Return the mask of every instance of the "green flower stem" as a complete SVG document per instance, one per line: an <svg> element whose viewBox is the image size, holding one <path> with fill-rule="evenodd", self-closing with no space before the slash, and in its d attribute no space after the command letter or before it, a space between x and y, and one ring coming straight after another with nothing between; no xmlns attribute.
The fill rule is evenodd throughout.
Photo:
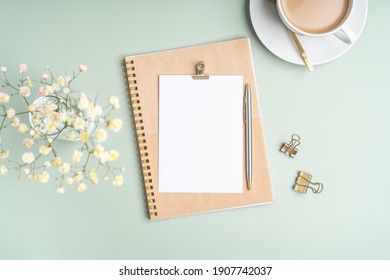
<svg viewBox="0 0 390 280"><path fill-rule="evenodd" d="M86 176L87 175L86 172L86 168L88 164L91 154L90 152L89 152L85 163L83 167L83 172Z"/></svg>
<svg viewBox="0 0 390 280"><path fill-rule="evenodd" d="M2 129L3 128L6 118L6 116L3 116L3 119L0 125L0 137L1 139ZM4 148L2 144L2 142L1 140L0 146L2 149L3 151L4 149Z"/></svg>
<svg viewBox="0 0 390 280"><path fill-rule="evenodd" d="M9 87L10 87L16 91L18 92L16 94L12 94L15 95L19 93L19 89L18 88L14 86L9 83L5 84Z"/></svg>
<svg viewBox="0 0 390 280"><path fill-rule="evenodd" d="M20 115L30 113L29 111L27 111L23 112L15 113L15 115Z"/></svg>
<svg viewBox="0 0 390 280"><path fill-rule="evenodd" d="M33 79L30 81L37 83L41 83L39 84L51 86L52 84L45 82L41 80L33 80Z"/></svg>
<svg viewBox="0 0 390 280"><path fill-rule="evenodd" d="M61 182L60 180L60 186L62 186L64 181L64 177L66 176L62 175L56 178L56 179L60 178Z"/></svg>
<svg viewBox="0 0 390 280"><path fill-rule="evenodd" d="M7 115L2 115L3 119L0 126L0 135L1 133L1 128L3 128L4 122L5 124L6 116Z"/></svg>
<svg viewBox="0 0 390 280"><path fill-rule="evenodd" d="M77 78L82 72L80 70L76 75L73 71L73 77L69 80L68 85L69 88L71 83L71 82Z"/></svg>
<svg viewBox="0 0 390 280"><path fill-rule="evenodd" d="M25 102L27 105L28 107L30 105L27 99L25 99L27 98L23 96L23 98Z"/></svg>
<svg viewBox="0 0 390 280"><path fill-rule="evenodd" d="M53 149L51 150L55 158L56 156L57 158L57 154L56 152L53 148L53 144L58 138L60 134L64 131L67 126L65 125L63 129L59 131L59 132L52 140L50 144L49 138L45 135L43 135L48 144L48 147L50 147Z"/></svg>
<svg viewBox="0 0 390 280"><path fill-rule="evenodd" d="M10 83L6 74L7 73L4 73L5 79L5 80L1 78L1 80L5 83L3 87L10 87L17 91L18 93L19 91L19 89L15 87Z"/></svg>
<svg viewBox="0 0 390 280"><path fill-rule="evenodd" d="M42 155L40 152L35 158L34 162L36 162Z"/></svg>

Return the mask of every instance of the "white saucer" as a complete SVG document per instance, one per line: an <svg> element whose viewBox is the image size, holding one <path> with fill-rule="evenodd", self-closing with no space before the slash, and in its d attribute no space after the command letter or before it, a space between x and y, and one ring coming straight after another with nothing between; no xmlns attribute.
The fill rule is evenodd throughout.
<svg viewBox="0 0 390 280"><path fill-rule="evenodd" d="M250 12L252 24L258 37L267 49L280 58L291 63L303 65L304 64L286 28L280 19L277 12L275 5L266 0L250 0ZM347 44L342 42L332 35L316 38L298 35L298 37L310 60L313 65L323 64L331 61L339 57L345 53L351 48L353 44ZM367 16L367 0L356 0L353 12L347 24L356 34L359 37L364 27Z"/></svg>

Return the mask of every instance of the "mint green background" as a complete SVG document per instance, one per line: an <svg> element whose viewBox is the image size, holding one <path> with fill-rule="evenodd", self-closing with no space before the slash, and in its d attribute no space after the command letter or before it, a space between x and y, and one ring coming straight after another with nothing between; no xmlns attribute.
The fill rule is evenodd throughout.
<svg viewBox="0 0 390 280"><path fill-rule="evenodd" d="M54 191L55 183L46 185L29 183L26 179L16 180L15 174L0 177L0 259L388 259L390 255L390 187L389 168L390 150L387 143L390 138L389 81L390 37L388 12L390 3L384 0L370 1L367 23L359 41L344 56L330 63L316 67L311 74L302 66L290 64L274 56L261 44L253 30L249 14L249 1L232 0L160 1L78 1L1 1L0 64L15 72L19 63L28 63L31 75L39 76L49 64L55 73L71 72L79 62L89 66L88 73L79 79L75 86L93 96L99 93L100 99L113 93L121 98L122 105L118 114L125 122L124 128L119 137L111 137L107 143L121 151L120 164L126 167L124 187L119 188L103 183L81 194L69 188L63 196ZM251 41L275 201L268 205L196 215L154 222L149 221L146 215L143 186L131 116L127 106L127 90L121 63L126 55L164 50L232 39L249 36ZM322 194L298 194L290 189L299 170L305 170L313 174L315 180L323 182L325 187ZM302 141L297 158L291 159L278 152L282 143L289 140L291 133L299 133ZM8 135L12 150L21 146Z"/></svg>

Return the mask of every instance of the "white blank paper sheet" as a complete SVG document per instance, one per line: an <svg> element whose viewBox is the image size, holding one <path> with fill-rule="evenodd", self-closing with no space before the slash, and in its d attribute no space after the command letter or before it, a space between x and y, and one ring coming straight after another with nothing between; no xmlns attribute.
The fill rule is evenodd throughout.
<svg viewBox="0 0 390 280"><path fill-rule="evenodd" d="M192 193L242 193L243 180L243 76L210 76L210 80L193 80L192 76L174 75L160 75L159 80L159 180L158 184L159 192Z"/></svg>

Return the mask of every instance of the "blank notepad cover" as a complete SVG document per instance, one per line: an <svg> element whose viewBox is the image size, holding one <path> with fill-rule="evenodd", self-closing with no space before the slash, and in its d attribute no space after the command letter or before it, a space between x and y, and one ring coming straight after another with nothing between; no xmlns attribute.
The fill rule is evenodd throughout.
<svg viewBox="0 0 390 280"><path fill-rule="evenodd" d="M189 193L242 193L243 167L243 81L242 76L211 76L206 80L195 80L189 75L160 75L159 80L159 186L159 192Z"/></svg>
<svg viewBox="0 0 390 280"><path fill-rule="evenodd" d="M198 46L145 54L134 55L125 57L126 72L137 140L143 176L149 219L156 220L204 212L268 203L273 200L271 185L258 100L258 95L249 38L243 38L234 40ZM243 85L250 84L252 89L252 117L253 171L252 189L247 191L245 176L245 165L244 146L242 151L241 170L242 174L241 193L210 193L160 192L159 169L159 77L163 75L194 75L196 71L195 65L201 60L205 62L205 72L211 76L228 75L243 76ZM176 127L175 133L171 136L171 141L175 142L180 133L180 127ZM179 159L173 163L175 167L181 167L186 163ZM226 171L221 174L214 174L219 177L226 176ZM224 106L225 99L221 99L219 106ZM213 155L209 155L205 160L213 160ZM175 123L180 119L180 115L176 114ZM244 139L244 128L241 132L241 139ZM181 151L177 150L173 151L180 155ZM239 104L243 105L241 97ZM207 135L203 136L207 139Z"/></svg>

